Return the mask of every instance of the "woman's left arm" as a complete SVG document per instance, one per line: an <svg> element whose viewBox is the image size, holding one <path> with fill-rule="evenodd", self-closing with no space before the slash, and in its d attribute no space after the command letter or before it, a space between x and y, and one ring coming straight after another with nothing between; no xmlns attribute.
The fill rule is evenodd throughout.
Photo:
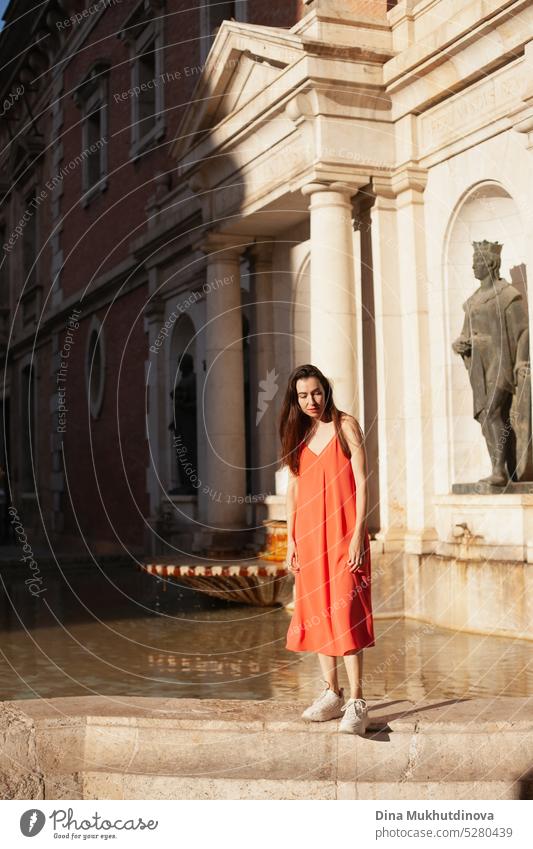
<svg viewBox="0 0 533 849"><path fill-rule="evenodd" d="M357 420L350 415L343 420L343 431L351 450L351 464L354 476L356 488L356 522L349 549L348 563L350 571L354 572L362 567L365 554L367 511L367 469L364 436Z"/></svg>

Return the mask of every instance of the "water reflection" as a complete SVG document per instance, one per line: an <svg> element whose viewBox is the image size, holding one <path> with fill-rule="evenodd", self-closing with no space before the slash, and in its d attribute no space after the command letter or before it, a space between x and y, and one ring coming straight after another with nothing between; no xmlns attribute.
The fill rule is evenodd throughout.
<svg viewBox="0 0 533 849"><path fill-rule="evenodd" d="M245 699L308 699L316 693L320 680L315 656L290 653L283 648L290 615L283 609L258 609L228 605L219 607L194 594L170 595L170 589L162 597L160 585L133 582L124 572L115 577L78 575L69 586L61 579L54 582L45 604L33 598L17 583L7 584L2 617L0 668L1 698L8 699L98 694ZM413 700L501 694L513 696L533 696L530 642L455 633L420 623L397 620L376 620L376 646L365 653L365 691L368 698L407 698Z"/></svg>

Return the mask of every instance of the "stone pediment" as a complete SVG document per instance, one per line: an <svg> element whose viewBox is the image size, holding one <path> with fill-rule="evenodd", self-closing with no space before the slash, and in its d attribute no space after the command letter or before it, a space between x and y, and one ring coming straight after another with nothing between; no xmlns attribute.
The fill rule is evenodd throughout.
<svg viewBox="0 0 533 849"><path fill-rule="evenodd" d="M390 117L390 105L383 91L382 63L388 54L383 50L377 52L362 44L340 45L288 30L225 21L218 32L204 67L197 69L198 81L191 95L171 150L180 178L197 197L206 221L226 216L231 208L243 216L251 215L263 205L274 204L287 193L297 194L301 186L312 180L350 181L358 185L369 180L369 164L379 171L394 161L393 134L385 131Z"/></svg>
<svg viewBox="0 0 533 849"><path fill-rule="evenodd" d="M234 111L260 94L262 90L279 76L279 66L271 63L264 59L253 54L249 51L246 51L237 58L234 72L231 77L226 88L217 98L218 102L216 111L211 116L214 124L218 123Z"/></svg>
<svg viewBox="0 0 533 849"><path fill-rule="evenodd" d="M303 54L302 39L286 30L240 23L223 21L204 66L183 69L186 75L198 74L198 80L174 142L173 155L179 160L209 132L231 115L261 95L264 100L265 90L280 77L284 70Z"/></svg>

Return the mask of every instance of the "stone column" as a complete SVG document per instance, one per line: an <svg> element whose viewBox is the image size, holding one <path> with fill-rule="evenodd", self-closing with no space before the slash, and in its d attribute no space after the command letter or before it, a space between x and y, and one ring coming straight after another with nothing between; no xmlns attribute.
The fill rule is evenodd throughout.
<svg viewBox="0 0 533 849"><path fill-rule="evenodd" d="M264 236L253 246L253 284L252 291L253 313L253 322L251 330L252 373L251 377L252 435L251 443L254 469L252 477L254 494L275 493L275 477L278 441L276 411L279 405L279 375L275 368L273 289L272 282L272 264L273 242Z"/></svg>
<svg viewBox="0 0 533 849"><path fill-rule="evenodd" d="M360 334L359 346L360 366L359 370L360 390L360 422L364 429L367 459L369 471L368 484L368 511L369 531L374 534L381 529L380 510L378 414L378 400L376 358L376 338L374 296L374 283L372 271L372 250L370 212L372 197L367 193L356 198L354 227L358 228L354 234L357 238L354 249L356 260L356 303Z"/></svg>
<svg viewBox="0 0 533 849"><path fill-rule="evenodd" d="M335 406L358 417L358 394L356 360L355 281L354 268L352 217L352 196L356 194L358 188L341 183L322 184L311 183L302 188L303 194L310 197L311 266L310 273L310 334L311 360L333 383Z"/></svg>
<svg viewBox="0 0 533 849"><path fill-rule="evenodd" d="M404 382L406 509L406 522L408 530L405 546L410 553L421 554L433 551L436 534L432 499L433 489L433 429L430 358L431 341L428 313L428 278L426 258L426 230L423 194L427 180L427 171L413 164L403 168L393 176L392 186L396 199L398 237L397 276L402 309L403 362Z"/></svg>
<svg viewBox="0 0 533 849"><path fill-rule="evenodd" d="M366 259L372 266L374 294L374 305L379 456L380 530L376 537L381 540L386 550L403 549L406 521L405 416L403 391L404 371L402 336L402 306L399 294L398 247L395 197L389 178L376 178L372 182L375 199L370 212L371 240L371 256Z"/></svg>
<svg viewBox="0 0 533 849"><path fill-rule="evenodd" d="M205 347L206 369L203 398L198 410L206 435L205 480L201 481L199 492L202 502L206 535L219 533L219 538L226 532L245 528L245 504L246 486L245 463L245 421L241 298L240 283L240 255L245 246L241 237L211 233L198 245L207 255Z"/></svg>

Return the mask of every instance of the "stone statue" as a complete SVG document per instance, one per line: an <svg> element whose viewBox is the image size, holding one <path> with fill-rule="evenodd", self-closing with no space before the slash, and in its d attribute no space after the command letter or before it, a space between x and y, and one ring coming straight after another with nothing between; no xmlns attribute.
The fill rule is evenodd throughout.
<svg viewBox="0 0 533 849"><path fill-rule="evenodd" d="M169 426L170 430L174 431L174 446L176 454L179 480L179 486L169 492L172 494L187 494L196 493L198 489L193 486L193 480L197 480L198 476L197 461L196 406L196 376L194 370L194 363L192 355L185 353L179 359L179 369L181 373L181 377L174 391L170 393L173 402L174 412L173 420Z"/></svg>
<svg viewBox="0 0 533 849"><path fill-rule="evenodd" d="M499 276L502 244L485 241L474 242L473 271L481 286L464 302L465 319L461 333L452 346L454 351L461 356L468 371L473 392L473 416L480 423L492 464L492 474L478 482L496 486L505 486L509 480L531 480L531 401L528 315L521 293L513 286ZM514 395L514 414L510 415Z"/></svg>

